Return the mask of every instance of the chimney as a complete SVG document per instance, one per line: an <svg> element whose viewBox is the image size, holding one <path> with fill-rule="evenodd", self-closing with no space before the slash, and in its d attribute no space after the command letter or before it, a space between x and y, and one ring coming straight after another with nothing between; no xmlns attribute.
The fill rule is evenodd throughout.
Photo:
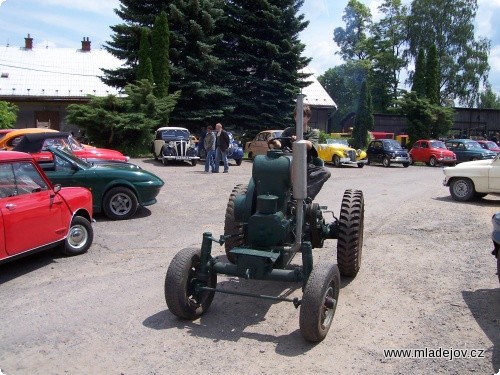
<svg viewBox="0 0 500 375"><path fill-rule="evenodd" d="M33 46L33 38L30 37L30 34L28 34L28 35L25 39L25 49L28 50L32 50Z"/></svg>
<svg viewBox="0 0 500 375"><path fill-rule="evenodd" d="M91 43L88 37L83 37L82 44L82 52L89 52L91 49Z"/></svg>

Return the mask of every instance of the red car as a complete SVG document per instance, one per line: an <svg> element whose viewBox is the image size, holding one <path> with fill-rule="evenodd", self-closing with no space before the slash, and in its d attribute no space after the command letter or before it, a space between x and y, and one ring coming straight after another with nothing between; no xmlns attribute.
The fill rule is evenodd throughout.
<svg viewBox="0 0 500 375"><path fill-rule="evenodd" d="M90 163L100 162L126 162L130 159L118 151L92 147L85 147L73 138L70 133L62 132L47 132L43 133L37 133L25 134L12 150L29 153L39 162L52 162L52 154L47 150L49 146L57 146L69 150L76 156Z"/></svg>
<svg viewBox="0 0 500 375"><path fill-rule="evenodd" d="M484 150L485 149L498 153L500 153L500 148L496 143L492 141L482 140L477 140L477 141L481 146Z"/></svg>
<svg viewBox="0 0 500 375"><path fill-rule="evenodd" d="M456 154L452 151L448 150L444 142L437 140L418 140L409 152L410 156L411 164L415 162L422 162L429 166L433 167L439 164L451 165L455 165L457 162Z"/></svg>
<svg viewBox="0 0 500 375"><path fill-rule="evenodd" d="M61 186L52 184L39 166L29 154L11 151L0 151L0 263L15 259L22 256L56 246L60 246L63 253L67 255L78 255L86 252L92 244L93 238L93 230L91 225L92 215L92 195L88 189L76 187L61 188Z"/></svg>

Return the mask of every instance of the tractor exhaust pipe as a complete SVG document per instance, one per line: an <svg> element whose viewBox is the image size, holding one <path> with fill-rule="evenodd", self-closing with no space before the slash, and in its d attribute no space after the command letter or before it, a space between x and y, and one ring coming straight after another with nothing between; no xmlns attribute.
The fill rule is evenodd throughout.
<svg viewBox="0 0 500 375"><path fill-rule="evenodd" d="M297 202L296 213L297 221L295 242L293 246L293 251L298 251L301 245L303 233L304 211L303 203L307 196L307 177L306 173L307 163L307 148L306 143L303 139L303 94L299 94L297 97L296 112L296 140L293 144L292 149L293 154L292 165L292 173L293 195L294 198Z"/></svg>

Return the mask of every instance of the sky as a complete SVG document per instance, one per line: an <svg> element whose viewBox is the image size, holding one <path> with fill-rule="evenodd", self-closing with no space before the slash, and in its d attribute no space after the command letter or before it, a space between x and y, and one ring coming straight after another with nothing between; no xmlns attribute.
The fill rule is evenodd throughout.
<svg viewBox="0 0 500 375"><path fill-rule="evenodd" d="M93 48L99 48L112 38L110 26L123 22L113 11L119 6L119 0L0 0L0 46L24 46L24 39L30 33L35 47L68 47L81 48L82 37L88 37ZM305 0L301 11L310 24L300 35L301 40L306 46L304 55L313 59L309 67L317 77L327 70L343 62L337 54L338 48L333 39L333 30L337 27L346 27L341 18L348 0ZM478 0L479 7L475 22L476 35L490 39L492 43L489 59L490 67L489 80L494 91L500 96L500 27L494 25L495 20L500 19L500 0ZM380 18L377 9L383 0L362 0L371 10L374 20ZM403 0L404 4L411 0Z"/></svg>

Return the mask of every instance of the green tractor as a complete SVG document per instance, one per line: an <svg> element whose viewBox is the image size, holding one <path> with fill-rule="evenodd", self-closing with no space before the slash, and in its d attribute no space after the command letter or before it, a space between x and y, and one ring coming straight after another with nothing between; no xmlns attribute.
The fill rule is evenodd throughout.
<svg viewBox="0 0 500 375"><path fill-rule="evenodd" d="M172 313L182 319L195 320L208 310L216 292L291 302L297 309L300 305L299 325L302 336L309 342L319 342L325 338L331 325L338 301L340 285L340 276L355 277L360 269L363 238L364 216L364 200L362 190L345 190L338 218L324 207L306 200L306 146L298 130L292 156L281 150L269 150L267 155L259 155L254 159L251 179L247 185L237 185L231 193L226 211L224 234L218 239L208 232L204 233L201 248L187 248L180 251L174 256L167 271L164 289L167 306ZM287 281L302 284L302 299L253 294L217 288L217 274L221 274L254 280ZM312 248L322 248L325 239L337 239L337 264L329 263L313 265ZM213 241L224 246L229 262L212 256L211 251ZM289 267L296 253L301 253L302 266ZM302 95L298 95L297 104L299 108L298 113L302 113ZM327 223L324 216L327 212L332 214L334 221ZM297 129L302 129L302 119L298 119Z"/></svg>

